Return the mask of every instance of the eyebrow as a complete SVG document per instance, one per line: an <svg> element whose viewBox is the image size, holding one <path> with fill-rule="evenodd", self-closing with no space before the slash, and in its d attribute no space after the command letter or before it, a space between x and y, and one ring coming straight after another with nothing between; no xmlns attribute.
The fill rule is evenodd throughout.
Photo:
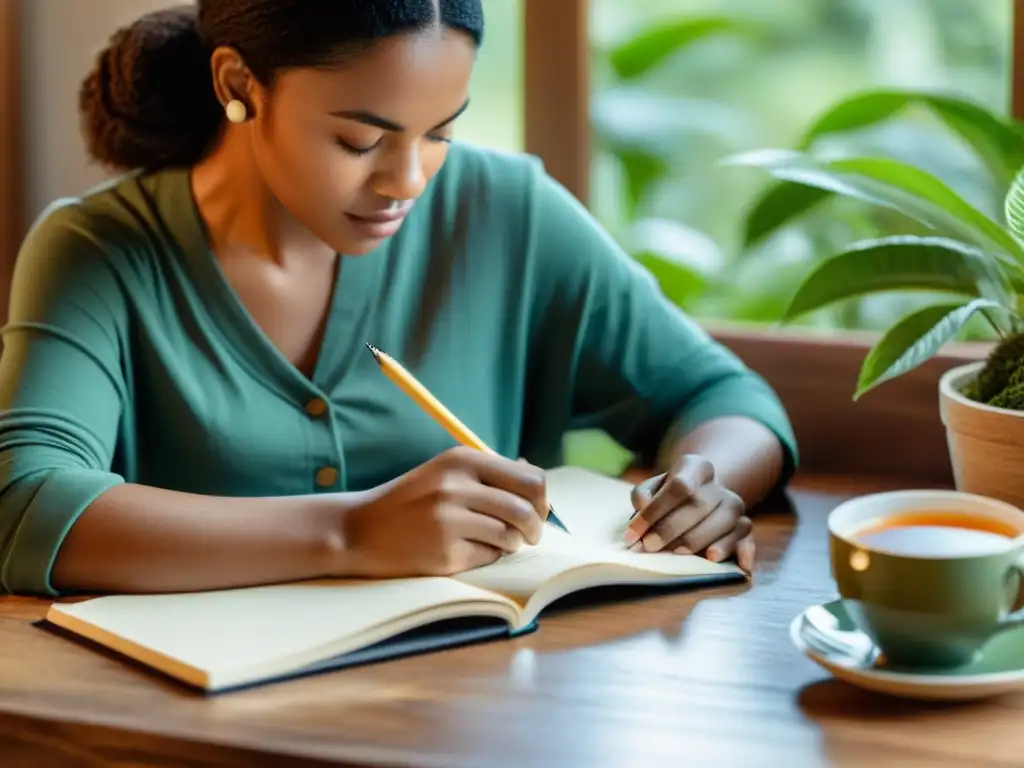
<svg viewBox="0 0 1024 768"><path fill-rule="evenodd" d="M401 132L405 130L403 126L373 113L365 111L357 110L355 111L341 111L331 112L332 116L351 120L392 132ZM469 106L468 98L457 111L447 118L431 128L431 130L437 130L446 126L459 117Z"/></svg>

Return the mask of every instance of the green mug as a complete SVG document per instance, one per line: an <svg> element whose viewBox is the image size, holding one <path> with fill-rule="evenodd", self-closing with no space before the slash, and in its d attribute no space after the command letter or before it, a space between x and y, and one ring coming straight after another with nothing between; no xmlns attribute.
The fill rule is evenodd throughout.
<svg viewBox="0 0 1024 768"><path fill-rule="evenodd" d="M1016 610L1024 569L1024 513L1015 506L982 496L947 490L911 490L871 494L849 500L836 507L828 517L831 571L850 618L879 647L886 665L907 668L953 668L973 662L989 639L1005 629L1024 624L1024 611Z"/></svg>

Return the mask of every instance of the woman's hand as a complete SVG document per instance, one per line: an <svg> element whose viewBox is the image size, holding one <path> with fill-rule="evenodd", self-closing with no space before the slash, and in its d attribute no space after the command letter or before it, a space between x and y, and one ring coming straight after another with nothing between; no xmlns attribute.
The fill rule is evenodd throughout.
<svg viewBox="0 0 1024 768"><path fill-rule="evenodd" d="M713 465L701 455L683 455L669 472L650 479L634 488L632 498L636 514L626 531L626 541L634 550L648 552L667 551L682 554L705 554L710 561L719 562L736 555L740 567L747 571L753 568L755 550L751 521L745 514L745 504L737 494L716 482Z"/></svg>
<svg viewBox="0 0 1024 768"><path fill-rule="evenodd" d="M532 465L458 446L368 493L366 500L353 507L346 516L343 533L347 575L377 578L453 574L493 562L503 554L516 552L524 542L535 544L539 541L548 509L544 472Z"/></svg>

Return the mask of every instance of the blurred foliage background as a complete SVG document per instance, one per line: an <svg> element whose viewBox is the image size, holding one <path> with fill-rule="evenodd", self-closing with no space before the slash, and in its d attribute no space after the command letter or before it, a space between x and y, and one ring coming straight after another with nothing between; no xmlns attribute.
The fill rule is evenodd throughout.
<svg viewBox="0 0 1024 768"><path fill-rule="evenodd" d="M817 117L845 98L880 88L955 93L1003 117L1009 110L1011 0L688 0L685 6L653 0L592 0L595 151L591 209L631 251L648 261L676 301L700 319L774 325L812 263L858 237L909 231L904 218L845 200L829 201L827 216L811 214L757 242L746 242L746 214L768 185L761 174L717 165L724 156L762 147L795 148ZM833 155L891 156L930 171L985 211L997 216L1008 181L991 177L983 161L929 111L913 108L873 126L828 137L813 148ZM796 324L824 329L880 331L928 297L902 294L853 301L801 319ZM971 330L986 335L981 324Z"/></svg>
<svg viewBox="0 0 1024 768"><path fill-rule="evenodd" d="M722 167L721 160L739 152L766 147L798 148L817 119L843 101L879 89L951 94L966 99L1003 120L1009 113L1012 0L628 0L591 0L593 170L590 206L597 218L629 252L651 269L670 298L703 322L774 326L802 280L816 262L857 238L916 231L897 211L870 208L849 199L831 199L768 233L759 233L751 212L773 184L753 168ZM854 105L840 122L852 130L830 131L808 146L818 155L892 157L927 170L998 221L1007 183L965 140L972 126L952 125L933 110L912 105L885 115ZM484 0L489 30L474 83L474 105L459 128L462 138L508 149L522 149L522 0ZM879 331L935 297L904 293L853 299L797 319L794 325L826 332ZM589 435L582 456L570 439L570 459L612 470L624 457L614 446L597 447ZM981 321L966 330L967 337L988 338L992 331Z"/></svg>
<svg viewBox="0 0 1024 768"><path fill-rule="evenodd" d="M769 185L763 175L748 169L721 168L719 160L741 151L766 147L794 148L816 117L845 98L881 87L957 94L1002 117L1009 110L1011 0L688 0L684 3L655 0L591 0L593 155L591 210L627 249L653 270L673 299L700 320L774 325L812 262L854 238L907 230L902 218L844 201L830 202L827 216L810 215L757 242L746 243L747 212ZM985 211L997 215L1006 183L990 177L982 161L927 110L910 108L892 120L820 142L817 152L895 157L932 172ZM488 29L473 87L473 107L458 126L461 138L505 149L522 149L522 0L484 0ZM796 324L822 329L879 331L927 298L894 294L853 302L800 319Z"/></svg>

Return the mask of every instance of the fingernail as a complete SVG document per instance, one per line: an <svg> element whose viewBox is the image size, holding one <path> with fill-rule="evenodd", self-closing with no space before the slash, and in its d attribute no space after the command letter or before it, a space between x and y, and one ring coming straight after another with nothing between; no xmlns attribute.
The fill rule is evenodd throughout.
<svg viewBox="0 0 1024 768"><path fill-rule="evenodd" d="M707 552L707 559L713 562L718 562L721 560L722 554L721 550L717 549L709 549Z"/></svg>
<svg viewBox="0 0 1024 768"><path fill-rule="evenodd" d="M624 536L627 545L631 545L638 541L640 538L639 526L630 525L626 528Z"/></svg>
<svg viewBox="0 0 1024 768"><path fill-rule="evenodd" d="M692 551L682 545L674 550L675 554L682 555L692 555Z"/></svg>
<svg viewBox="0 0 1024 768"><path fill-rule="evenodd" d="M638 541L629 547L629 551L634 552L638 552L642 551L643 547L642 542Z"/></svg>
<svg viewBox="0 0 1024 768"><path fill-rule="evenodd" d="M646 551L653 552L661 550L664 544L661 537L656 533L648 533L643 540L643 544Z"/></svg>

